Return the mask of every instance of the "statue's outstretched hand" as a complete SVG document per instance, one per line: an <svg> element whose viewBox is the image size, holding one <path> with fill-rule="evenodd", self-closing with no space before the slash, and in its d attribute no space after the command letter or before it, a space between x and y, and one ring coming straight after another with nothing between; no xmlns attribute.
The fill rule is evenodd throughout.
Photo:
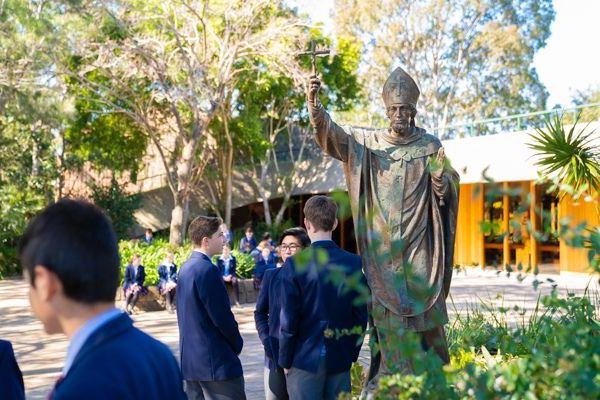
<svg viewBox="0 0 600 400"><path fill-rule="evenodd" d="M443 147L441 147L438 151L433 163L431 170L432 179L441 180L444 170L446 155L445 157L445 152Z"/></svg>
<svg viewBox="0 0 600 400"><path fill-rule="evenodd" d="M309 102L313 104L313 105L316 104L316 98L317 100L319 90L321 86L321 82L319 78L315 75L311 75L309 79L308 92L308 98Z"/></svg>
<svg viewBox="0 0 600 400"><path fill-rule="evenodd" d="M437 153L436 161L443 167L445 162L446 157L445 155L445 151L443 147L440 147Z"/></svg>
<svg viewBox="0 0 600 400"><path fill-rule="evenodd" d="M444 199L445 193L443 175L445 168L446 159L445 152L442 146L438 151L436 157L432 160L431 167L431 172L432 184L434 192L438 195L439 199L439 205L444 207L445 203Z"/></svg>

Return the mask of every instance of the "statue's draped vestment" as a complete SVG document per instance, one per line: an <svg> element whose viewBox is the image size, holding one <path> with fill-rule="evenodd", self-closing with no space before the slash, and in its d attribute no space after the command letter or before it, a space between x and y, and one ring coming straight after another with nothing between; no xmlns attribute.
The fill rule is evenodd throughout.
<svg viewBox="0 0 600 400"><path fill-rule="evenodd" d="M422 332L447 323L446 300L452 275L454 242L458 201L458 174L446 165L441 180L433 181L429 168L430 159L436 155L441 146L440 140L417 127L408 138L391 137L387 129L369 129L353 127L341 127L334 123L319 102L316 106L309 105L311 120L316 132L316 141L326 153L343 162L354 222L357 242L372 295L373 307L384 309L386 315L395 320L394 325Z"/></svg>

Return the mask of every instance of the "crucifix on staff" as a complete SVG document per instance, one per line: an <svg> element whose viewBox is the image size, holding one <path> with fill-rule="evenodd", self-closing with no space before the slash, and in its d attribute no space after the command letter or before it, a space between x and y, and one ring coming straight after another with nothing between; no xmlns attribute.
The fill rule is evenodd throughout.
<svg viewBox="0 0 600 400"><path fill-rule="evenodd" d="M325 56L330 54L330 49L318 49L316 48L316 44L314 40L311 40L310 49L309 51L297 53L296 55L300 57L301 56L311 56L312 58L312 76L316 76L317 72L316 67L316 57L319 56Z"/></svg>

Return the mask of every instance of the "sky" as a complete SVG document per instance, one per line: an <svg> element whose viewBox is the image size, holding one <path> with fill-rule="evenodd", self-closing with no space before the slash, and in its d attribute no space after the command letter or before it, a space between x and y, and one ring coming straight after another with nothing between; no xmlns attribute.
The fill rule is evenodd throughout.
<svg viewBox="0 0 600 400"><path fill-rule="evenodd" d="M600 0L554 0L554 5L556 16L550 28L551 34L545 47L535 55L534 64L541 82L545 85L550 95L547 103L548 109L553 108L556 104L566 106L571 104L571 96L578 90L584 90L592 86L600 86L600 14ZM289 4L298 6L299 10L307 13L314 22L322 22L327 30L332 30L332 23L330 15L333 5L333 0L288 0Z"/></svg>

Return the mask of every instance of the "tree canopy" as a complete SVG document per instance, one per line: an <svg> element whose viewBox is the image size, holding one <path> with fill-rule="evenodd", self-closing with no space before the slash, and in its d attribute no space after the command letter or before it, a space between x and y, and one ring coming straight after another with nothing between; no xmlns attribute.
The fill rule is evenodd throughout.
<svg viewBox="0 0 600 400"><path fill-rule="evenodd" d="M422 92L418 107L423 125L443 137L447 126L456 123L542 109L548 96L532 64L535 53L544 46L550 34L550 24L555 17L551 0L502 1L482 0L431 0L416 2L412 1L378 0L367 2L352 0L335 0L335 20L338 37L351 38L362 46L361 80L367 95L366 106L369 114L383 115L383 105L380 94L384 82L394 67L401 65L414 77Z"/></svg>

